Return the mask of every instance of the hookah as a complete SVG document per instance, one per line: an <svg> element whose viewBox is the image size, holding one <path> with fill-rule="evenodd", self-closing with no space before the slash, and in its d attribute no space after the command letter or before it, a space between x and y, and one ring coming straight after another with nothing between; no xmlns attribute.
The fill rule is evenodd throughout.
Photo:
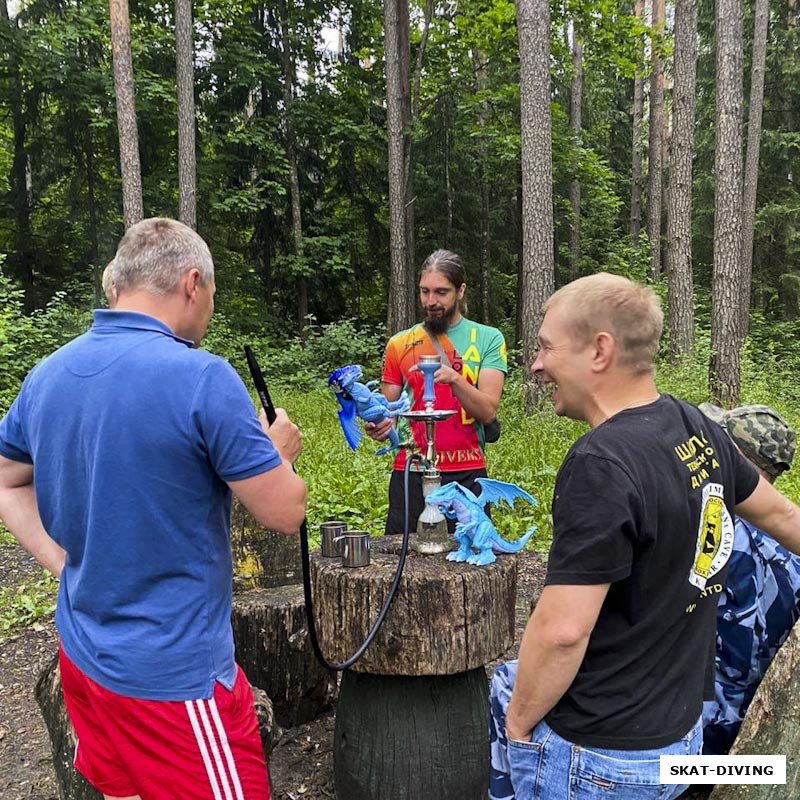
<svg viewBox="0 0 800 800"><path fill-rule="evenodd" d="M422 372L424 381L423 401L425 408L400 414L410 421L425 422L427 446L425 457L418 453L407 454L404 472L404 524L403 539L396 572L383 605L365 640L349 658L342 662L329 662L321 651L315 623L311 588L307 520L303 519L300 528L300 543L305 607L309 637L315 656L324 667L332 671L342 671L353 665L364 653L375 637L397 592L404 567L411 537L409 506L409 473L413 464L419 464L423 469L423 496L426 497L441 486L441 474L436 465L434 434L435 424L451 417L456 410L435 410L434 405L435 398L434 375L441 365L439 355L421 356L417 368ZM452 550L452 540L448 532L446 519L438 507L427 503L417 523L413 549L425 555ZM274 422L276 413L261 370L250 346L246 345L244 350L250 373L269 424Z"/></svg>
<svg viewBox="0 0 800 800"><path fill-rule="evenodd" d="M425 456L421 458L421 463L424 468L422 474L422 490L424 499L441 486L441 473L437 466L437 459L435 445L435 424L451 417L457 412L453 410L438 410L434 409L435 393L434 375L441 365L440 355L421 355L416 368L422 373L424 382L423 398L424 409L406 412L399 415L412 422L425 422L427 447ZM438 506L428 504L426 500L425 506L417 522L416 533L411 543L411 549L423 554L432 554L446 552L452 549L452 539L449 534L447 521Z"/></svg>

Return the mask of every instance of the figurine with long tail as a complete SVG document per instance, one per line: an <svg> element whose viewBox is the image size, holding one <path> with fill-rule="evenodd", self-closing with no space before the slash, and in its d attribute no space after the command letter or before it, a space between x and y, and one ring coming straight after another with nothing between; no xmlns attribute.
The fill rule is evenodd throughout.
<svg viewBox="0 0 800 800"><path fill-rule="evenodd" d="M475 480L481 487L480 497L456 482L450 482L430 493L426 498L426 503L437 506L447 518L458 520L453 535L460 547L446 556L448 560L480 565L492 564L496 559L494 552L517 553L527 542L536 530L534 525L516 542L508 542L500 536L484 510L484 506L489 502L497 506L501 500L512 506L516 498L523 498L532 505L537 505L536 500L529 494L515 485L486 478L479 478ZM477 549L477 554L472 554L472 548Z"/></svg>
<svg viewBox="0 0 800 800"><path fill-rule="evenodd" d="M365 384L360 382L362 371L360 365L350 365L337 369L331 373L328 380L328 386L333 388L340 406L338 415L346 441L352 450L356 450L362 436L356 417L366 422L378 423L389 417L396 417L409 410L409 400L404 394L396 401L388 401L377 388L378 382L373 380ZM378 456L397 448L400 443L396 430L392 428L389 435L390 446L377 450Z"/></svg>

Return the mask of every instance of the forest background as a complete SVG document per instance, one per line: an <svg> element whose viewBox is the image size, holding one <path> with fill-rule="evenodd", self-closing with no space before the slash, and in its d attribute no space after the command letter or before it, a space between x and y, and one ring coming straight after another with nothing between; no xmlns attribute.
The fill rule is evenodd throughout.
<svg viewBox="0 0 800 800"><path fill-rule="evenodd" d="M512 535L535 521L540 548L549 542L549 499L557 466L583 426L556 418L528 380L541 302L554 288L577 276L606 270L651 283L663 297L668 325L659 367L659 387L692 401L770 403L796 428L800 422L800 42L796 0L516 0L350 0L346 1L176 0L176 4L89 0L0 0L0 414L5 412L34 363L90 325L91 309L102 304L100 276L126 226L143 215L181 217L209 242L217 269L217 309L204 346L230 360L246 376L242 345L251 343L261 359L273 392L304 429L306 447L299 468L311 485L309 521L340 517L380 530L389 462L374 458L370 442L351 455L337 429L335 401L324 383L331 369L357 361L376 379L386 335L416 320L415 273L426 254L442 246L462 254L468 274L470 317L500 327L509 343L512 371L502 404L503 436L487 455L493 476L521 484L543 501L538 510L499 517L501 532ZM800 482L789 473L779 487L798 500Z"/></svg>

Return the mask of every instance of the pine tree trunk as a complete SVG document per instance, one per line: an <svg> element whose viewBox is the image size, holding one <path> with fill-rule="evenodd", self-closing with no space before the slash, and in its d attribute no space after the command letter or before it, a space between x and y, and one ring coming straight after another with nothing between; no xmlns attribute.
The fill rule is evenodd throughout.
<svg viewBox="0 0 800 800"><path fill-rule="evenodd" d="M193 229L196 229L196 169L195 136L194 73L194 50L192 30L192 0L175 0L176 67L178 132L179 220Z"/></svg>
<svg viewBox="0 0 800 800"><path fill-rule="evenodd" d="M741 264L742 274L741 278L742 296L740 303L740 345L744 344L748 332L750 304L753 255L754 223L756 207L763 105L767 38L768 34L769 0L756 0L755 6L747 144L743 182Z"/></svg>
<svg viewBox="0 0 800 800"><path fill-rule="evenodd" d="M669 299L669 351L673 359L688 353L693 349L694 332L691 221L692 197L692 165L694 138L695 96L697 45L697 0L677 0L675 11L675 26L673 108L673 128L671 138L669 182L669 201L667 207L667 264Z"/></svg>
<svg viewBox="0 0 800 800"><path fill-rule="evenodd" d="M123 202L123 214L126 229L143 219L142 187L135 102L135 91L132 61L128 5L127 0L109 0L114 82L116 101Z"/></svg>
<svg viewBox="0 0 800 800"><path fill-rule="evenodd" d="M742 107L742 13L740 0L716 0L717 56L716 63L715 217L714 224L714 263L712 297L711 354L709 378L710 390L716 403L728 408L738 405L740 389L740 355L739 351L742 289L741 291L740 232L742 201L742 142L741 129Z"/></svg>
<svg viewBox="0 0 800 800"><path fill-rule="evenodd" d="M634 91L632 115L632 153L631 186L630 231L631 238L635 245L640 239L642 216L641 200L642 184L642 166L641 123L643 118L644 102L644 78L638 74L634 78ZM638 21L644 21L644 0L635 0L635 15Z"/></svg>
<svg viewBox="0 0 800 800"><path fill-rule="evenodd" d="M541 306L554 290L554 262L550 85L550 53L549 42L550 14L547 0L516 0L517 20L520 54L521 138L522 187L523 195L522 223L523 239L522 279L518 288L518 303L520 307L522 358L526 376L528 405L535 403L541 393L539 384L533 383L528 368L538 347L537 336L542 317Z"/></svg>
<svg viewBox="0 0 800 800"><path fill-rule="evenodd" d="M580 276L580 225L581 203L581 184L577 174L579 163L579 153L582 136L582 117L581 113L582 99L583 65L583 43L577 38L577 34L573 29L572 58L573 74L570 95L570 125L572 136L572 168L573 174L570 184L570 204L572 214L569 235L569 272L571 281Z"/></svg>
<svg viewBox="0 0 800 800"><path fill-rule="evenodd" d="M408 21L408 8L406 0L384 0L385 57L386 71L388 169L390 232L390 271L387 326L389 335L410 326L409 299L412 285L409 264L410 255L407 251L406 174L406 105L408 98L407 67L409 56L407 34L403 39L402 32L404 25L407 32Z"/></svg>
<svg viewBox="0 0 800 800"><path fill-rule="evenodd" d="M19 48L21 41L21 34L15 21L10 20L6 0L0 0L0 17L4 27L8 27L10 47L7 58L7 75L13 91L13 98L11 111L13 135L13 153L11 171L10 199L14 208L14 219L16 223L16 235L12 252L9 254L8 265L11 272L19 281L25 293L25 309L28 313L34 308L33 291L34 274L33 267L33 256L30 250L31 235L30 230L30 206L27 182L27 172L28 156L25 143L27 128L25 105L25 94L19 66Z"/></svg>
<svg viewBox="0 0 800 800"><path fill-rule="evenodd" d="M295 253L300 263L299 268L304 269L303 223L301 209L296 137L293 112L294 80L294 66L291 51L288 11L286 0L277 0L281 31L281 46L283 81L285 144L289 167L292 234ZM303 337L308 311L308 300L307 279L303 271L297 277L297 319L298 329Z"/></svg>
<svg viewBox="0 0 800 800"><path fill-rule="evenodd" d="M483 132L486 124L486 116L488 112L487 102L481 104L478 121L478 127L481 134L479 139L481 212L481 236L480 259L481 291L481 321L485 324L490 324L490 296L491 278L490 255L490 195L488 161L488 146ZM476 87L478 92L485 91L487 84L487 66L488 60L486 54L476 50L473 61L476 78Z"/></svg>
<svg viewBox="0 0 800 800"><path fill-rule="evenodd" d="M662 177L663 168L662 159L662 144L664 120L663 106L665 81L664 74L664 63L662 54L665 19L665 0L652 0L652 69L650 87L650 122L648 156L648 195L647 199L648 217L648 234L650 245L651 277L656 281L660 280L661 270Z"/></svg>

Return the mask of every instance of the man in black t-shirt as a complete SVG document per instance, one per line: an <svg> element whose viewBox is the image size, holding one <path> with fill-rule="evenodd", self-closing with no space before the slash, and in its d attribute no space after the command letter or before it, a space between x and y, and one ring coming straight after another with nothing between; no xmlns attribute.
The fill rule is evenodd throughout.
<svg viewBox="0 0 800 800"><path fill-rule="evenodd" d="M653 366L663 325L659 298L650 290L619 276L601 274L579 279L556 292L546 304L533 373L556 388L552 397L557 414L586 421L591 429L569 450L557 478L552 507L554 531L544 588L521 642L519 661L500 666L492 680L492 767L490 793L491 798L589 798L602 786L605 797L675 798L686 786L660 784L659 756L699 754L701 743L700 717L705 689L712 687L715 613L732 546L734 512L769 531L790 550L800 551L800 509L773 489L737 451L728 438L695 407L657 392Z"/></svg>

